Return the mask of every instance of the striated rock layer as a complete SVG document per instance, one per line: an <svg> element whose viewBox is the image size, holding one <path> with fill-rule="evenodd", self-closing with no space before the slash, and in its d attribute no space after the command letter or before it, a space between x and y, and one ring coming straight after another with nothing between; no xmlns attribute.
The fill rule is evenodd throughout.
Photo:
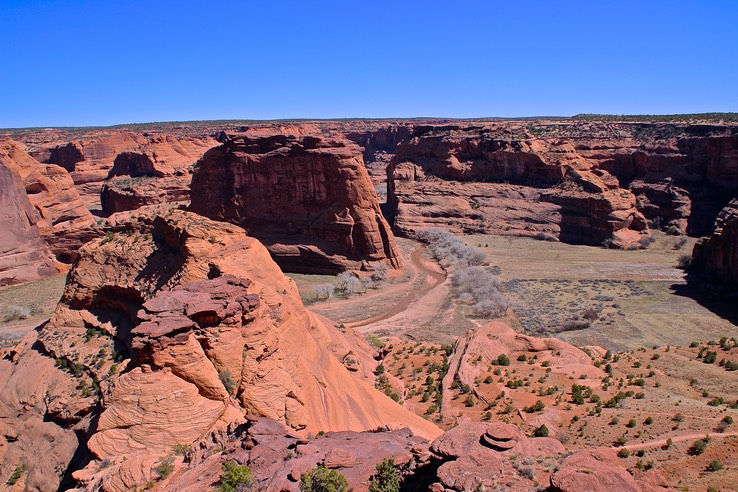
<svg viewBox="0 0 738 492"><path fill-rule="evenodd" d="M18 142L8 139L0 142L0 159L13 169L23 184L27 197L38 215L38 219L34 222L41 236L51 248L57 259L65 263L70 263L76 256L76 252L90 235L84 232L95 227L95 220L81 199L69 174L64 168L51 164L41 164L28 154L24 145Z"/></svg>
<svg viewBox="0 0 738 492"><path fill-rule="evenodd" d="M294 283L283 275L260 242L245 235L241 228L180 211L170 211L164 216L138 218L125 226L126 231L93 241L82 248L79 258L70 272L64 293L50 321L31 334L0 364L0 424L11 431L0 436L0 475L7 476L22 462L29 466L27 478L45 484L36 490L55 489L71 476L78 439L85 439L93 458L121 464L117 477L103 483L103 490L128 490L153 478L154 467L144 465L176 444L187 444L243 420L246 413L270 417L298 432L351 430L362 431L382 426L409 427L419 435L430 439L440 434L439 428L406 410L373 388L373 349L304 309ZM31 442L13 437L31 432L35 427L44 431ZM94 463L78 479L100 467ZM342 361L351 359L351 371Z"/></svg>
<svg viewBox="0 0 738 492"><path fill-rule="evenodd" d="M309 273L335 273L348 269L369 269L372 263L385 263L394 268L401 268L393 236L380 210L375 190L363 164L360 147L344 140L327 140L311 136L272 135L268 137L236 137L207 152L197 164L193 178L191 210L209 218L237 223L265 244L274 258L284 270Z"/></svg>
<svg viewBox="0 0 738 492"><path fill-rule="evenodd" d="M41 213L30 203L21 175L21 170L12 155L15 145L5 140L0 148L0 231L0 286L23 282L59 273L60 269L47 245L39 236L38 225L42 220Z"/></svg>
<svg viewBox="0 0 738 492"><path fill-rule="evenodd" d="M699 241L694 247L692 266L696 269L701 270L732 283L738 283L738 199L734 199L721 211L716 220L712 235Z"/></svg>
<svg viewBox="0 0 738 492"><path fill-rule="evenodd" d="M651 226L677 233L703 234L719 210L738 190L736 171L738 167L738 128L719 125L668 125L651 123L560 122L554 124L513 122L468 126L418 126L412 134L397 145L397 151L388 169L388 199L397 233L411 235L420 228L433 225L471 232L525 235L595 245L606 241L620 247L636 247Z"/></svg>
<svg viewBox="0 0 738 492"><path fill-rule="evenodd" d="M110 130L91 132L70 142L42 147L31 154L44 163L57 164L69 171L87 207L91 209L100 208L100 194L105 180L117 176L149 176L166 177L189 174L189 169L206 150L217 144L212 138L177 137L166 134L142 134L130 131L116 131ZM187 189L187 184L181 188Z"/></svg>

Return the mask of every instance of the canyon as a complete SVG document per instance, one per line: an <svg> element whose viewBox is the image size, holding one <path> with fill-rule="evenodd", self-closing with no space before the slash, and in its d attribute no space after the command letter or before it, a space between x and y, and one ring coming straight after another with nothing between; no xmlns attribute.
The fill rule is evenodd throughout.
<svg viewBox="0 0 738 492"><path fill-rule="evenodd" d="M227 467L248 467L254 490L301 490L300 481L314 469L340 472L354 490L366 490L380 478L379 467L385 459L406 490L675 490L686 487L729 489L738 476L738 438L732 423L738 405L736 319L695 331L693 343L644 343L628 351L569 341L575 332L597 329L606 341L625 300L601 293L557 307L576 316L539 333L528 329L520 299L491 314L478 312L479 301L513 294L507 268L484 244L510 238L509 248L571 246L578 256L603 247L625 261L641 254L675 257L686 244L695 250L678 259L688 271L673 290L693 288L730 299L738 278L738 124L707 119L663 121L578 117L522 120L371 120L167 123L100 129L1 130L0 136L0 253L0 313L5 317L4 292L54 276L67 277L47 320L29 327L8 316L5 322L26 335L0 348L0 476L5 490L204 490L222 486ZM448 251L420 242L429 226L457 236ZM464 291L463 277L484 285ZM350 278L358 290L335 283ZM707 450L693 450L700 438Z"/></svg>

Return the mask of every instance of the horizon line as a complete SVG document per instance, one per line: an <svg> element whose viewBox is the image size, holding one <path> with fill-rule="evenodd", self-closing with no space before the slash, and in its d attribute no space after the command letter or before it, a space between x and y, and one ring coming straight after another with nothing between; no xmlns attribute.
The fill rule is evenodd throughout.
<svg viewBox="0 0 738 492"><path fill-rule="evenodd" d="M169 120L142 122L134 122L94 125L50 125L7 127L0 127L0 131L24 130L69 129L112 129L131 126L140 126L166 124L219 123L251 123L255 124L274 123L290 123L356 121L405 121L428 120L467 121L489 121L500 120L505 121L558 119L562 120L607 118L626 119L649 118L671 119L682 118L700 119L700 117L708 119L728 118L738 120L738 112L702 112L696 113L633 114L579 113L570 116L556 115L516 116L454 117L432 116L394 117L359 117L315 118L308 117L264 119L257 119L253 118L185 120Z"/></svg>

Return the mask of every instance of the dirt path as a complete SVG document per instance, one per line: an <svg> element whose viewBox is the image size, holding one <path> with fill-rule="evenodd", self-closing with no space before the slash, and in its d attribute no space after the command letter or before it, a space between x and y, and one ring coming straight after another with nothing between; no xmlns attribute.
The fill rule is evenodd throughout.
<svg viewBox="0 0 738 492"><path fill-rule="evenodd" d="M672 442L678 442L701 439L706 436L710 438L721 438L738 436L738 432L732 432L718 433L715 432L711 433L698 433L686 435L670 437ZM639 443L616 447L613 445L612 449L623 449L633 450L664 446L669 438L669 437L641 443Z"/></svg>
<svg viewBox="0 0 738 492"><path fill-rule="evenodd" d="M370 318L346 324L349 327L355 328L364 326L390 318L406 310L409 305L442 283L446 280L446 274L426 267L422 259L422 255L426 248L426 244L422 244L411 254L411 262L415 269L414 275L408 284L403 284L401 287L404 288L408 285L412 286L422 272L430 280L419 290L410 292L397 303L389 309L381 313ZM385 295L389 291L385 291L380 294ZM375 296L380 296L378 292ZM396 291L401 289L393 289ZM362 300L366 300L365 296Z"/></svg>

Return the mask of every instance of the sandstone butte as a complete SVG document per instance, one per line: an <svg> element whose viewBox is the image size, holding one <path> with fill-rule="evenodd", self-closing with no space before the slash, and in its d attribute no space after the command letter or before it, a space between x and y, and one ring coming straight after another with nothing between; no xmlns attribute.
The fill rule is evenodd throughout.
<svg viewBox="0 0 738 492"><path fill-rule="evenodd" d="M622 248L638 247L653 226L678 233L706 234L705 227L738 189L738 127L718 125L664 125L645 123L585 123L527 124L519 123L486 123L475 126L417 126L412 134L399 143L387 171L388 197L396 233L411 236L421 227L440 226L469 233L515 234L593 245L607 242Z"/></svg>
<svg viewBox="0 0 738 492"><path fill-rule="evenodd" d="M392 233L382 214L374 187L364 166L360 147L344 139L331 140L313 136L274 135L256 138L246 135L230 138L222 145L207 152L197 164L193 175L190 210L210 218L236 223L265 244L275 260L284 271L334 274L344 270L367 270L377 263L384 263L397 270L401 266Z"/></svg>
<svg viewBox="0 0 738 492"><path fill-rule="evenodd" d="M3 431L0 441L0 474L7 477L21 462L34 463L25 476L27 490L54 490L71 478L65 474L83 440L96 460L75 475L91 482L98 471L105 476L103 490L128 490L153 478L153 471L145 462L159 451L167 452L173 445L190 443L243 421L247 413L273 418L301 434L335 430L363 431L380 427L409 427L419 436L432 439L442 433L436 426L406 410L373 387L374 352L357 334L339 332L329 321L304 310L294 283L283 275L264 247L235 225L211 221L187 212L171 211L166 215L132 220L121 233L88 242L70 271L64 293L50 320L33 332L0 361L0 415ZM102 459L117 466L99 468Z"/></svg>
<svg viewBox="0 0 738 492"><path fill-rule="evenodd" d="M91 209L100 208L100 196L105 180L123 174L154 176L173 178L190 166L208 149L218 143L209 137L177 137L167 134L147 133L143 134L130 131L110 130L100 130L87 133L69 142L49 142L36 146L31 155L43 163L56 164L68 170L80 192L86 206ZM149 203L158 203L150 199Z"/></svg>

